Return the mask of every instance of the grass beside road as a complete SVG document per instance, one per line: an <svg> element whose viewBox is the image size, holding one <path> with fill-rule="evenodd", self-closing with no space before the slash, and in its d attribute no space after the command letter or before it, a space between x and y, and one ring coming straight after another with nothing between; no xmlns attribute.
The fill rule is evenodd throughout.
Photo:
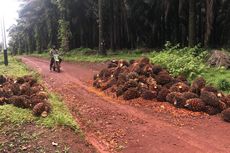
<svg viewBox="0 0 230 153"><path fill-rule="evenodd" d="M31 110L18 108L11 105L6 105L0 106L0 125L6 123L21 124L33 122L37 124L38 125L40 125L51 128L58 126L66 126L73 129L77 132L79 128L71 114L68 109L60 99L58 96L53 93L49 93L49 100L52 106L52 112L49 116L45 118L39 117L34 117ZM23 64L14 58L10 57L9 58L9 64L10 65L6 66L2 63L0 65L0 75L2 75L9 76L14 78L19 77L26 75L32 75L35 77L39 77L39 76L36 72L28 70L28 68ZM3 59L1 55L0 60L3 61ZM42 83L41 79L40 82Z"/></svg>
<svg viewBox="0 0 230 153"><path fill-rule="evenodd" d="M207 82L208 83L213 85L219 89L228 94L230 94L230 70L228 70L220 68L219 69L215 68L207 68L203 74L203 75Z"/></svg>
<svg viewBox="0 0 230 153"><path fill-rule="evenodd" d="M114 53L115 52L109 51L108 56L104 56L95 54L95 51L92 50L87 48L86 49L78 48L80 49L75 49L62 55L62 56L65 61L74 62L103 62L108 61L114 59L123 59L127 60L136 59L140 57L141 56L149 56L150 54L148 53L144 54L138 53L139 50L132 52L128 52L128 51L124 53L123 51ZM46 52L40 53L41 54L35 53L31 54L31 56L39 57L49 59L49 54L46 50Z"/></svg>
<svg viewBox="0 0 230 153"><path fill-rule="evenodd" d="M9 76L14 78L19 77L26 75L32 75L36 77L37 77L36 73L33 71L29 71L24 64L20 62L16 59L9 56L9 65L7 66L5 66L3 62L3 58L1 54L0 57L0 74L3 75Z"/></svg>

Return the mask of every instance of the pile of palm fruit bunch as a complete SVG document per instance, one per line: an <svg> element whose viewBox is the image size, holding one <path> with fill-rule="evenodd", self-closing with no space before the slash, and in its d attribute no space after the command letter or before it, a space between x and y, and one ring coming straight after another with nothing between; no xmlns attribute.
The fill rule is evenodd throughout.
<svg viewBox="0 0 230 153"><path fill-rule="evenodd" d="M210 115L214 115L222 112L222 115L225 121L230 121L230 95L225 95L212 86L207 84L204 78L200 77L196 79L190 84L185 77L181 75L176 77L172 77L167 70L156 64L151 64L149 59L143 56L142 58L128 62L124 60L113 60L109 62L107 68L101 70L98 74L94 75L94 79L93 86L98 89L102 91L108 90L113 93L118 97L123 97L124 100L129 100L138 98L142 98L146 100L150 100L164 102L168 102L178 108L182 108L187 109L191 111L198 112L205 112Z"/></svg>
<svg viewBox="0 0 230 153"><path fill-rule="evenodd" d="M34 115L37 116L47 117L51 110L51 106L49 102L48 101L48 94L44 91L44 87L39 84L36 79L35 79L31 76L18 77L17 79L8 78L3 76L4 75L0 75L0 105L11 104L17 107L25 109L31 109Z"/></svg>

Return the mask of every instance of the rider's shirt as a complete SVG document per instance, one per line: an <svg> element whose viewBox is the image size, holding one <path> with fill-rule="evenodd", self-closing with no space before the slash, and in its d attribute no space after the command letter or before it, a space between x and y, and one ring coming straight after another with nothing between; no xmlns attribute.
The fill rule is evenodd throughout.
<svg viewBox="0 0 230 153"><path fill-rule="evenodd" d="M53 58L55 54L58 54L58 51L54 49L53 48L50 52L51 59L52 58Z"/></svg>

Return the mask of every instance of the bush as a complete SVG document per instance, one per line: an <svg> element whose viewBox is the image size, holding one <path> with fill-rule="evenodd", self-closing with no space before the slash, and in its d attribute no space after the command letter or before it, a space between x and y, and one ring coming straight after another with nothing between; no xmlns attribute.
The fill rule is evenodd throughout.
<svg viewBox="0 0 230 153"><path fill-rule="evenodd" d="M194 79L196 76L201 75L205 68L205 65L203 61L206 57L207 56L207 52L196 46L197 47L191 48L186 47L184 48L179 48L179 45L173 46L172 47L170 43L166 43L165 48L166 48L163 52L157 53L152 53L151 58L152 63L156 63L166 67L173 76L177 76L181 74L189 78L190 79Z"/></svg>

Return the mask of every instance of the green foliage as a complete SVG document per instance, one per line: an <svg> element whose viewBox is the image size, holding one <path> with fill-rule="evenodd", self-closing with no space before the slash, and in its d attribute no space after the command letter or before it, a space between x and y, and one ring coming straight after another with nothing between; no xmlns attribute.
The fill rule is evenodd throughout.
<svg viewBox="0 0 230 153"><path fill-rule="evenodd" d="M135 49L137 50L132 51L132 53L139 55L140 55L144 52L140 49Z"/></svg>
<svg viewBox="0 0 230 153"><path fill-rule="evenodd" d="M61 20L59 20L59 39L61 43L61 50L67 52L65 51L69 51L70 47L69 45L71 36L70 25L69 21Z"/></svg>
<svg viewBox="0 0 230 153"><path fill-rule="evenodd" d="M93 50L89 48L79 48L78 51L82 52L91 51Z"/></svg>
<svg viewBox="0 0 230 153"><path fill-rule="evenodd" d="M28 110L15 107L12 105L2 105L4 106L0 106L0 123L3 124L5 122L10 122L16 124L21 124L31 122L36 118L32 115L32 111Z"/></svg>
<svg viewBox="0 0 230 153"><path fill-rule="evenodd" d="M91 51L93 50L83 49L81 48L80 50L78 49L73 50L69 52L64 55L64 60L67 61L75 61L80 62L78 61L95 62L102 62L114 59L123 59L127 60L136 59L140 57L141 56L140 54L130 53L124 53L123 51L115 53L115 54L111 52L108 53L108 56L99 55L93 54L88 55L84 54L86 51Z"/></svg>
<svg viewBox="0 0 230 153"><path fill-rule="evenodd" d="M44 118L36 118L36 121L37 123L51 128L55 126L66 126L71 128L75 130L79 130L79 128L76 123L73 117L66 106L64 104L58 96L54 94L50 94L49 96L49 100L52 106L52 111L50 115L48 117Z"/></svg>
<svg viewBox="0 0 230 153"><path fill-rule="evenodd" d="M223 80L219 80L218 85L219 89L226 91L229 91L230 89L230 81L229 81L225 79L221 79Z"/></svg>
<svg viewBox="0 0 230 153"><path fill-rule="evenodd" d="M26 75L35 75L35 72L31 71L27 71L29 70L25 67L25 65L20 62L18 62L14 57L13 59L10 55L9 57L9 64L10 65L6 66L2 63L4 62L0 63L0 74L2 74L13 77L20 77ZM3 61L3 56L0 55L0 61Z"/></svg>
<svg viewBox="0 0 230 153"><path fill-rule="evenodd" d="M230 90L222 89L220 87L219 82L221 82L221 80L227 80L225 81L230 82L230 75L229 70L218 68L220 69L214 68L212 68L206 67L204 71L202 76L206 79L207 83L212 85L219 89L220 89L225 92L228 93L230 93Z"/></svg>
<svg viewBox="0 0 230 153"><path fill-rule="evenodd" d="M67 53L65 54L68 55L80 54L84 55L84 53L93 51L93 50L89 48L85 48L81 47L81 48L74 49Z"/></svg>
<svg viewBox="0 0 230 153"><path fill-rule="evenodd" d="M179 46L180 45L172 46L168 41L165 46L166 48L163 52L157 53L155 52L150 56L153 63L159 64L165 67L169 70L172 75L176 76L181 74L191 79L199 75L201 75L205 68L205 64L203 63L203 59L207 56L207 52L203 51L202 49L198 47L190 48L186 47L181 49Z"/></svg>
<svg viewBox="0 0 230 153"><path fill-rule="evenodd" d="M134 52L130 51L129 50L129 54L128 51L122 52L124 51L119 51L115 53L111 52L108 53L108 56L97 55L96 53L94 54L86 55L85 52L92 51L94 50L87 48L78 48L76 49L75 49L65 53L62 57L63 57L64 61L79 62L103 62L114 59L123 59L128 60L140 58L142 56L149 56L149 53L143 54L139 55L141 54L132 53ZM37 53L32 54L32 56L44 58L49 58L49 56L48 52L44 52L41 54L37 54Z"/></svg>

